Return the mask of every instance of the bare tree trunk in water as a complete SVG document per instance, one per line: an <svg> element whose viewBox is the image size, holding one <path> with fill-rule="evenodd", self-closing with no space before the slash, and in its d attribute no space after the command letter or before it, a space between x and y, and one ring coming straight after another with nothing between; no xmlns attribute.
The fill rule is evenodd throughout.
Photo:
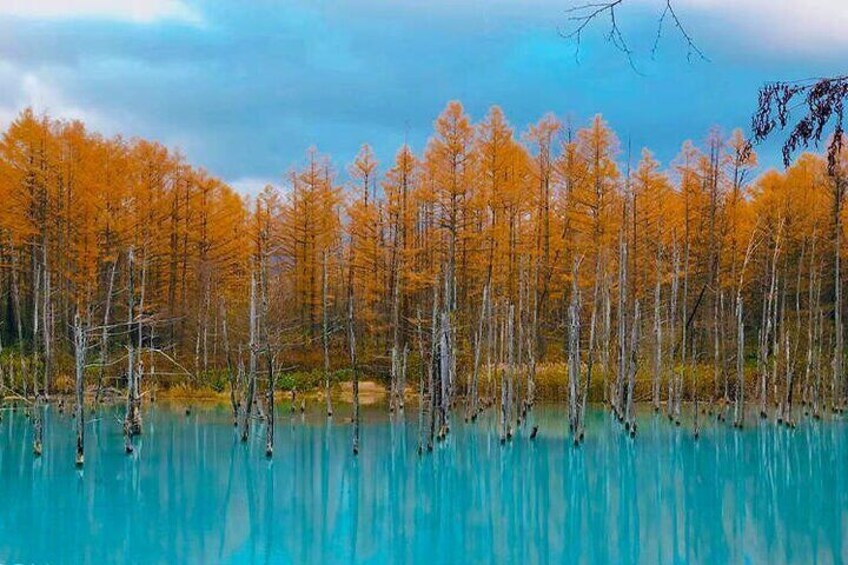
<svg viewBox="0 0 848 565"><path fill-rule="evenodd" d="M604 402L611 401L611 391L609 386L611 373L611 365L610 361L612 316L611 290L609 284L609 275L605 268L603 271L601 294L602 293L603 322L602 335L602 339L603 343L600 349L601 363L603 367L604 376L603 397Z"/></svg>
<svg viewBox="0 0 848 565"><path fill-rule="evenodd" d="M840 411L842 403L843 373L844 358L843 345L842 300L841 259L842 224L841 219L843 195L843 181L841 175L837 175L835 180L834 228L835 232L834 239L834 290L835 294L834 303L834 334L833 367L833 379L832 406L834 411Z"/></svg>
<svg viewBox="0 0 848 565"><path fill-rule="evenodd" d="M734 421L734 426L742 429L744 421L744 395L745 389L744 366L744 334L743 311L743 300L740 286L737 292L735 309L736 313L736 329L737 337L736 360L737 384Z"/></svg>
<svg viewBox="0 0 848 565"><path fill-rule="evenodd" d="M327 259L326 249L323 253L322 272L322 334L323 356L323 365L325 392L326 408L327 416L332 417L333 413L330 384L330 366L329 343L329 309Z"/></svg>
<svg viewBox="0 0 848 565"><path fill-rule="evenodd" d="M84 420L85 416L84 403L84 379L86 350L87 346L86 339L86 333L84 329L78 312L76 312L74 322L75 384L75 393L76 399L75 406L76 446L76 467L82 467L84 463L84 435L85 425Z"/></svg>
<svg viewBox="0 0 848 565"><path fill-rule="evenodd" d="M438 434L439 439L442 440L446 438L450 428L449 420L451 376L452 366L451 333L450 316L449 312L445 311L441 315L440 343L439 350L439 379L440 389L439 396L440 400L439 407L439 412L440 428Z"/></svg>
<svg viewBox="0 0 848 565"><path fill-rule="evenodd" d="M538 258L534 262L534 272L533 299L531 315L531 325L530 336L528 340L528 355L529 367L527 381L527 407L529 411L535 405L536 375L536 366L539 355L537 350L539 347L539 336L538 327L540 300L539 293L539 263Z"/></svg>
<svg viewBox="0 0 848 565"><path fill-rule="evenodd" d="M636 436L636 426L634 400L635 379L638 366L638 350L640 318L640 304L637 298L634 303L634 313L631 328L628 376L626 410L626 422L625 429L629 429L631 438Z"/></svg>
<svg viewBox="0 0 848 565"><path fill-rule="evenodd" d="M620 423L624 421L623 407L627 366L627 342L626 338L627 320L626 312L627 296L627 243L622 229L619 245L619 271L618 316L618 344L619 348L617 377L613 403L616 416Z"/></svg>
<svg viewBox="0 0 848 565"><path fill-rule="evenodd" d="M652 395L653 405L655 413L659 413L660 409L661 383L661 378L663 369L662 358L663 353L662 330L661 307L661 269L660 254L657 250L656 267L656 279L654 295L654 333L655 343L654 376L652 390Z"/></svg>
<svg viewBox="0 0 848 565"><path fill-rule="evenodd" d="M676 344L676 331L678 315L679 258L676 237L673 242L672 272L671 291L669 313L669 343ZM670 421L676 420L679 424L679 392L677 388L677 374L678 370L675 366L675 350L676 346L672 345L669 353L671 364L668 385L668 394L667 407L668 417Z"/></svg>
<svg viewBox="0 0 848 565"><path fill-rule="evenodd" d="M266 348L268 377L266 395L267 412L266 421L266 444L265 453L268 458L273 457L275 416L274 403L274 394L276 386L276 376L274 362L274 356L271 352L269 347Z"/></svg>
<svg viewBox="0 0 848 565"><path fill-rule="evenodd" d="M680 420L680 406L682 394L685 382L686 373L691 369L689 365L689 327L688 322L689 310L689 300L690 256L691 247L690 240L688 202L687 198L686 211L684 257L683 278L682 314L681 362L681 369L679 373L678 391L677 418L676 422L679 426Z"/></svg>
<svg viewBox="0 0 848 565"><path fill-rule="evenodd" d="M470 413L466 417L466 421L470 420L476 421L479 411L479 403L478 399L479 387L479 373L481 358L481 352L489 288L488 284L483 287L482 305L477 329L475 333L474 350L474 361L471 385Z"/></svg>
<svg viewBox="0 0 848 565"><path fill-rule="evenodd" d="M44 353L43 379L42 386L42 393L46 400L49 395L49 390L51 378L53 354L52 341L52 331L53 327L52 320L51 279L47 264L47 250L45 246L43 251L44 255L43 285L42 328L42 333Z"/></svg>
<svg viewBox="0 0 848 565"><path fill-rule="evenodd" d="M512 439L512 401L514 370L515 359L514 358L514 320L515 312L513 304L509 304L506 323L507 357L507 380L504 392L502 393L503 403L503 420L505 427L505 439Z"/></svg>
<svg viewBox="0 0 848 565"><path fill-rule="evenodd" d="M569 309L568 351L567 355L568 363L568 375L569 397L568 401L569 413L569 431L572 436L574 445L579 445L579 387L581 362L580 347L580 302L579 289L577 281L580 260L576 258L572 272L572 288Z"/></svg>
<svg viewBox="0 0 848 565"><path fill-rule="evenodd" d="M430 361L428 371L428 409L429 413L427 425L428 429L428 441L427 443L428 451L432 451L436 435L438 415L438 392L441 387L436 387L436 376L439 372L441 363L439 357L440 346L439 327L439 297L438 293L439 285L435 283L433 289L433 296L431 322L431 348Z"/></svg>
<svg viewBox="0 0 848 565"><path fill-rule="evenodd" d="M226 309L222 300L220 309L221 309L222 326L223 340L226 360L227 372L230 390L230 397L233 420L233 426L237 427L238 423L239 407L239 401L238 396L240 384L240 373L237 373L232 358L232 353L229 338L227 316Z"/></svg>
<svg viewBox="0 0 848 565"><path fill-rule="evenodd" d="M43 395L37 392L36 395L33 410L33 453L35 457L40 457L42 454L43 442L43 420L42 416L43 406Z"/></svg>
<svg viewBox="0 0 848 565"><path fill-rule="evenodd" d="M353 378L353 454L357 455L359 451L360 433L359 379L356 346L356 338L355 315L353 283L353 267L351 263L351 275L349 283L348 296L348 330L350 359Z"/></svg>
<svg viewBox="0 0 848 565"><path fill-rule="evenodd" d="M416 314L416 333L418 344L420 363L418 394L418 429L419 433L418 442L418 452L420 456L423 452L426 444L426 439L427 435L425 425L425 408L428 404L425 391L426 373L433 373L427 370L428 362L426 361L424 340L422 324L422 315L419 307Z"/></svg>
<svg viewBox="0 0 848 565"><path fill-rule="evenodd" d="M817 312L815 348L815 370L816 376L814 384L813 397L813 415L814 419L820 419L821 415L820 410L821 403L822 369L822 343L824 335L824 310L821 306L821 291L822 281L821 268L818 269L819 274L816 278L816 310Z"/></svg>
<svg viewBox="0 0 848 565"><path fill-rule="evenodd" d="M260 316L263 341L263 347L266 357L268 374L267 378L266 401L266 457L272 457L274 447L275 403L276 377L274 352L272 350L269 321L268 317L269 309L267 285L268 278L267 267L264 257L260 269L260 303L261 311Z"/></svg>
<svg viewBox="0 0 848 565"><path fill-rule="evenodd" d="M769 289L765 298L763 314L764 318L763 329L761 330L759 363L760 381L759 393L760 407L760 418L767 418L767 402L768 392L767 388L768 366L768 354L769 340L774 329L775 318L773 314L777 281L776 267L780 251L780 239L781 224L778 229L769 274Z"/></svg>
<svg viewBox="0 0 848 565"><path fill-rule="evenodd" d="M402 398L403 392L400 388L401 370L402 361L401 344L400 295L400 280L402 268L397 268L392 286L392 300L391 307L392 329L393 336L392 340L391 359L390 392L390 412L402 409L403 405Z"/></svg>
<svg viewBox="0 0 848 565"><path fill-rule="evenodd" d="M127 325L129 336L128 344L127 379L127 389L126 412L124 422L125 452L133 453L132 437L141 433L141 420L139 407L137 402L139 398L136 353L136 344L133 334L133 325L135 321L135 280L134 249L130 248L128 254L128 314Z"/></svg>
<svg viewBox="0 0 848 565"><path fill-rule="evenodd" d="M104 372L108 359L108 342L112 297L114 289L114 284L117 268L117 260L111 262L109 281L105 302L104 313L103 326L101 330L100 345L100 361L98 371L98 379L95 402L99 402L102 397Z"/></svg>
<svg viewBox="0 0 848 565"><path fill-rule="evenodd" d="M582 390L578 418L578 442L582 442L585 436L585 421L588 398L591 388L596 355L597 355L596 333L598 305L600 299L601 285L601 257L599 253L596 258L595 271L594 276L592 306L590 317L589 339L587 355L587 374L585 385Z"/></svg>
<svg viewBox="0 0 848 565"><path fill-rule="evenodd" d="M722 346L721 355L722 377L723 385L722 400L722 404L724 408L721 413L721 421L726 421L726 411L729 406L729 376L728 359L727 344L725 340ZM720 316L722 333L726 332L728 323L726 309L725 291L722 291L720 295Z"/></svg>
<svg viewBox="0 0 848 565"><path fill-rule="evenodd" d="M251 278L249 316L249 359L247 381L247 389L246 396L243 403L242 416L242 427L241 438L243 442L247 441L250 433L251 421L253 417L255 398L256 400L256 383L258 346L257 335L258 330L256 297L257 289L256 273L252 273Z"/></svg>
<svg viewBox="0 0 848 565"><path fill-rule="evenodd" d="M33 398L38 392L38 370L40 357L39 352L40 328L41 318L39 314L41 305L42 278L40 268L41 264L34 259L35 251L33 251L33 313L32 320L33 324L32 333L32 362L31 366L32 388ZM26 373L21 373L24 380L24 396L28 397L27 390L28 384L26 380Z"/></svg>

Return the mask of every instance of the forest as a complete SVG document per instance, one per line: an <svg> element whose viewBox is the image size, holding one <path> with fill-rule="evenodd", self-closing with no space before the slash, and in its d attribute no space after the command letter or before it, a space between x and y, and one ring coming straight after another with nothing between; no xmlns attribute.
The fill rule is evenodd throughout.
<svg viewBox="0 0 848 565"><path fill-rule="evenodd" d="M309 392L332 414L342 388L349 384L354 405L353 451L359 450L359 383L366 378L385 385L391 412L417 410L422 453L449 433L452 418L474 421L482 410L495 410L502 443L519 433L536 401L564 401L573 442L583 442L587 403L605 402L632 437L636 435L635 405L642 402L698 435L704 417L744 427L747 410L792 428L800 417L842 412L845 402L842 271L845 168L842 159L804 152L786 170L759 170L757 156L742 130L706 132L702 142L685 142L673 162L661 165L648 149L633 151L599 115L578 127L549 114L519 133L496 105L477 122L454 100L440 114L423 152L400 146L392 162L381 164L367 143L350 164L339 165L313 148L274 185L253 196L241 195L173 150L152 141L101 136L79 123L23 111L2 135L0 153L0 401L32 408L48 403L73 404L79 466L83 461L85 408L104 402L126 403L123 431L128 453L142 428L142 404L169 388L212 389L228 396L234 423L246 441L253 421L266 420L266 454L273 454L275 394L300 404ZM33 410L34 452L41 453L39 410Z"/></svg>

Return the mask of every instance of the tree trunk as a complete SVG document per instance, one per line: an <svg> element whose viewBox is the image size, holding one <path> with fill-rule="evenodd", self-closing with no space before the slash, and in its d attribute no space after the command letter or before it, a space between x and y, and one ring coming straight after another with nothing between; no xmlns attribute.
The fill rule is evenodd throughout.
<svg viewBox="0 0 848 565"><path fill-rule="evenodd" d="M76 313L74 321L75 387L75 395L76 399L75 406L76 446L76 467L82 467L84 463L85 418L84 401L84 379L86 350L87 346L86 341L86 333L82 325L79 313Z"/></svg>
<svg viewBox="0 0 848 565"><path fill-rule="evenodd" d="M569 430L576 446L579 442L579 390L581 359L580 350L580 298L577 280L579 265L579 260L575 259L572 273L572 288L569 309L569 319L567 347L568 369L568 384L569 396L568 400L569 416Z"/></svg>
<svg viewBox="0 0 848 565"><path fill-rule="evenodd" d="M360 417L359 394L359 380L356 345L356 327L353 284L353 268L351 264L351 279L349 283L348 298L348 333L350 360L353 379L353 454L358 455L360 444Z"/></svg>
<svg viewBox="0 0 848 565"><path fill-rule="evenodd" d="M326 411L328 417L332 417L333 413L330 382L330 363L329 340L329 308L327 260L327 251L323 251L322 274L322 334L323 356L323 366L325 391Z"/></svg>
<svg viewBox="0 0 848 565"><path fill-rule="evenodd" d="M103 326L101 330L100 347L100 361L98 371L98 378L96 396L96 402L100 401L102 397L104 372L108 359L108 342L112 297L114 289L114 284L117 268L117 260L111 262L110 272L107 292L105 300Z"/></svg>
<svg viewBox="0 0 848 565"><path fill-rule="evenodd" d="M638 350L640 318L640 305L637 298L634 303L634 313L631 325L631 331L629 353L629 361L627 391L626 412L625 418L627 423L626 426L629 430L631 437L635 437L636 432L635 409L634 403L635 381L638 364Z"/></svg>
<svg viewBox="0 0 848 565"><path fill-rule="evenodd" d="M736 305L735 309L736 317L736 331L737 335L736 358L737 386L735 407L734 426L738 428L742 428L744 420L744 397L745 389L744 366L744 334L743 311L743 300L740 286L736 298Z"/></svg>
<svg viewBox="0 0 848 565"><path fill-rule="evenodd" d="M254 271L251 276L249 315L249 359L247 381L247 388L246 397L243 404L242 417L242 427L241 438L243 442L247 441L249 437L251 424L256 396L256 382L258 347L259 349L257 332L258 330L256 295L257 287L256 275Z"/></svg>
<svg viewBox="0 0 848 565"><path fill-rule="evenodd" d="M475 333L474 350L474 363L471 383L470 408L466 420L476 420L479 413L479 402L478 398L479 388L479 374L481 358L481 352L488 297L489 287L488 284L483 287L482 301L480 315L477 329Z"/></svg>
<svg viewBox="0 0 848 565"><path fill-rule="evenodd" d="M274 428L275 424L274 395L276 387L276 376L274 362L274 357L269 350L266 350L268 375L266 395L267 412L266 419L266 440L265 453L268 458L273 457L274 443Z"/></svg>

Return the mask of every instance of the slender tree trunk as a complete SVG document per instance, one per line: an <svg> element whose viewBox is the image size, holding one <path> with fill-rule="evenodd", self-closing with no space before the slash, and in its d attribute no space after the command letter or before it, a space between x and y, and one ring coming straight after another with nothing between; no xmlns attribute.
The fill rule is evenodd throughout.
<svg viewBox="0 0 848 565"><path fill-rule="evenodd" d="M359 451L360 441L360 417L359 394L359 380L356 345L356 326L353 284L353 267L351 264L351 273L348 292L348 336L351 367L353 378L353 454L357 455Z"/></svg>
<svg viewBox="0 0 848 565"><path fill-rule="evenodd" d="M266 438L265 453L268 458L273 456L274 445L275 411L274 395L276 387L276 376L274 360L274 356L271 352L269 347L266 346L267 363L268 377L267 381L266 398L267 409L266 422Z"/></svg>
<svg viewBox="0 0 848 565"><path fill-rule="evenodd" d="M330 379L329 321L329 303L328 280L327 257L327 251L323 251L322 272L322 334L323 356L323 366L327 417L332 417L333 413L331 394Z"/></svg>
<svg viewBox="0 0 848 565"><path fill-rule="evenodd" d="M745 408L744 403L745 386L744 365L744 334L743 311L743 300L740 286L736 298L736 308L735 306L737 343L736 350L736 366L737 380L734 425L737 428L742 428L744 421L744 412Z"/></svg>
<svg viewBox="0 0 848 565"><path fill-rule="evenodd" d="M841 250L842 230L841 216L843 195L843 183L841 175L835 178L834 233L834 329L833 370L833 392L832 405L835 411L839 411L843 400L842 395L844 364L843 339L842 304Z"/></svg>
<svg viewBox="0 0 848 565"><path fill-rule="evenodd" d="M430 361L428 371L428 382L427 387L429 396L428 409L429 414L428 419L428 451L432 451L436 435L438 415L439 393L442 385L436 386L436 375L439 374L439 369L441 364L440 355L439 313L439 286L437 282L433 286L433 295L431 321L431 346Z"/></svg>
<svg viewBox="0 0 848 565"><path fill-rule="evenodd" d="M43 443L43 395L40 393L36 393L33 409L33 453L35 457L39 457L42 455Z"/></svg>
<svg viewBox="0 0 848 565"><path fill-rule="evenodd" d="M484 286L483 291L480 316L474 341L474 361L471 385L470 414L467 415L466 420L476 420L479 413L479 401L478 397L479 383L479 376L481 357L481 352L488 299L489 285Z"/></svg>
<svg viewBox="0 0 848 565"><path fill-rule="evenodd" d="M237 372L232 359L232 354L229 337L226 307L222 300L221 305L221 318L223 343L225 352L228 381L229 381L231 409L232 409L233 427L238 427L238 422L239 410L240 402L238 397L240 386L240 372Z"/></svg>
<svg viewBox="0 0 848 565"><path fill-rule="evenodd" d="M108 359L108 340L112 298L117 268L117 260L111 262L108 287L105 299L103 326L101 330L100 343L100 361L98 371L98 378L96 394L96 403L102 399L104 374Z"/></svg>
<svg viewBox="0 0 848 565"><path fill-rule="evenodd" d="M420 362L419 381L418 392L419 390L418 421L418 451L419 455L423 454L427 440L427 429L425 426L425 408L430 405L426 395L426 384L427 374L432 375L432 371L427 370L428 363L426 360L424 338L422 324L422 315L419 307L416 317L416 333L418 344Z"/></svg>
<svg viewBox="0 0 848 565"><path fill-rule="evenodd" d="M623 228L620 235L619 250L619 277L618 310L618 344L619 348L618 359L618 368L614 400L614 408L616 415L620 422L624 422L624 403L627 362L627 317L626 313L627 299L627 268L628 258L627 245Z"/></svg>
<svg viewBox="0 0 848 565"><path fill-rule="evenodd" d="M656 264L656 278L654 296L654 342L655 347L654 370L654 375L652 391L652 395L654 411L658 413L660 410L660 400L661 380L663 369L662 359L663 351L662 331L661 308L661 267L658 250Z"/></svg>
<svg viewBox="0 0 848 565"><path fill-rule="evenodd" d="M76 313L74 321L75 385L75 393L76 399L75 406L76 446L76 467L83 467L84 461L85 423L84 392L85 382L84 384L85 359L87 346L86 333L83 327L82 322L78 313Z"/></svg>
<svg viewBox="0 0 848 565"><path fill-rule="evenodd" d="M127 256L128 280L128 299L127 326L129 335L127 361L127 389L126 412L124 422L125 449L126 453L132 453L134 449L131 438L141 432L141 421L137 402L138 394L136 388L138 384L135 337L133 335L133 324L137 323L135 313L135 264L134 249L130 248Z"/></svg>
<svg viewBox="0 0 848 565"><path fill-rule="evenodd" d="M679 283L679 255L676 238L673 243L673 251L671 292L669 312L669 341L672 345L676 343L676 332L677 322L679 315L678 299ZM668 384L668 395L667 408L669 420L673 420L679 423L679 400L680 392L677 385L677 375L680 369L675 366L675 346L672 346L670 351L671 367Z"/></svg>
<svg viewBox="0 0 848 565"><path fill-rule="evenodd" d="M439 368L439 380L440 388L439 395L440 399L439 408L439 417L440 421L439 438L444 439L449 432L450 428L449 420L451 379L452 369L452 360L453 352L451 348L451 333L450 314L444 311L441 316Z"/></svg>
<svg viewBox="0 0 848 565"><path fill-rule="evenodd" d="M626 429L629 429L631 437L635 437L636 433L635 407L634 405L635 381L638 364L638 349L640 322L640 308L639 299L634 300L634 313L631 328L630 342L626 408Z"/></svg>
<svg viewBox="0 0 848 565"><path fill-rule="evenodd" d="M515 368L514 347L514 315L515 317L514 305L509 304L506 323L507 359L506 378L505 389L502 394L503 402L503 413L502 420L505 428L504 435L506 439L512 439L512 401L514 372Z"/></svg>
<svg viewBox="0 0 848 565"><path fill-rule="evenodd" d="M243 403L242 418L242 429L241 438L243 442L247 441L250 433L251 421L254 415L256 396L257 362L258 352L259 347L257 334L258 330L257 295L257 288L256 273L251 273L251 279L249 313L249 329L247 391L245 399Z"/></svg>
<svg viewBox="0 0 848 565"><path fill-rule="evenodd" d="M567 346L568 372L568 384L569 396L568 400L569 414L569 431L572 436L574 445L579 444L579 390L581 359L580 348L580 302L579 289L577 281L579 266L579 260L575 260L572 272L572 288L569 309L569 318Z"/></svg>

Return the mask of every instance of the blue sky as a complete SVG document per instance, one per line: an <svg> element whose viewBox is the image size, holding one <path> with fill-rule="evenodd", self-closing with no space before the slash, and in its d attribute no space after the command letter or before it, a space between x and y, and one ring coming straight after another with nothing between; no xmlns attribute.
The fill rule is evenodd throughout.
<svg viewBox="0 0 848 565"><path fill-rule="evenodd" d="M664 163L673 158L684 139L702 140L713 124L726 130L747 126L760 84L769 79L794 79L848 72L848 2L837 0L676 0L677 12L710 60L687 62L685 45L668 26L655 61L649 54L663 0L629 0L618 16L634 50L638 74L604 38L607 23L600 21L584 36L578 62L574 43L561 39L556 29L568 27L566 11L575 0L383 0L331 1L115 0L0 0L0 126L4 126L26 105L58 117L79 118L102 133L153 138L180 149L196 163L248 193L268 182L279 183L284 171L300 162L309 145L331 155L341 172L363 142L369 142L386 165L406 138L417 151L423 149L435 118L449 100L459 98L476 121L493 103L501 106L519 131L549 111L580 126L596 113L602 113L624 141L630 138L635 156L643 145L651 148ZM777 165L777 149L773 144L760 148L763 162Z"/></svg>

